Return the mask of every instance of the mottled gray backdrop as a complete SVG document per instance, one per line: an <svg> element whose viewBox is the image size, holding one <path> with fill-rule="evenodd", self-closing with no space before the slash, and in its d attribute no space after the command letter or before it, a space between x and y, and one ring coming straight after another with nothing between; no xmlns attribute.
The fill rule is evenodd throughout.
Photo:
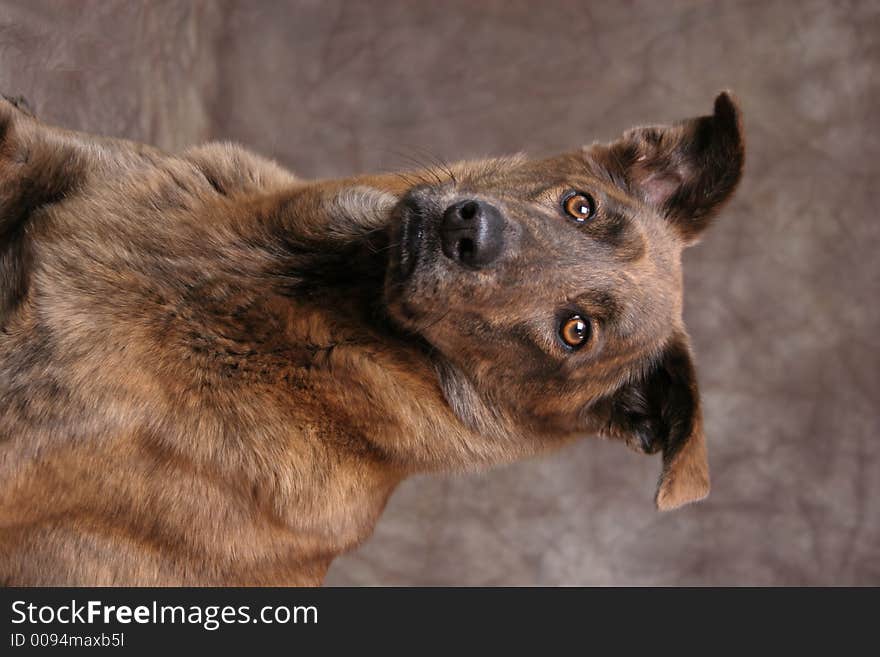
<svg viewBox="0 0 880 657"><path fill-rule="evenodd" d="M617 2L384 1L364 2L48 2L0 0L0 91L27 95L43 118L71 127L150 142L172 150L215 137L237 140L311 177L406 166L408 156L453 159L519 151L543 155L596 139L608 140L632 125L706 113L717 90L732 88L744 107L749 150L744 185L713 231L686 255L686 317L698 356L714 489L706 503L660 516L650 503L660 463L612 444L587 439L553 456L474 476L415 478L398 489L370 542L331 567L330 584L692 584L880 584L880 387L878 285L880 134L880 2Z"/></svg>

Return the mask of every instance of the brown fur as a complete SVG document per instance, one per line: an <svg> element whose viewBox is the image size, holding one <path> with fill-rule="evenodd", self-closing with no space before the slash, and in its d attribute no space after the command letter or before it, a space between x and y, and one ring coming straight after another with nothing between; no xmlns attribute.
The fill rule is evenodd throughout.
<svg viewBox="0 0 880 657"><path fill-rule="evenodd" d="M656 504L664 510L705 496L709 487L697 388L681 314L681 249L695 239L739 181L744 154L738 113L729 95L720 95L713 115L667 127L635 130L611 145L592 145L544 161L517 158L455 164L449 169L309 182L233 145L213 144L173 156L142 145L70 132L44 125L16 105L0 100L0 580L23 585L319 584L332 558L366 540L394 487L412 472L475 468L533 455L590 432L618 438L638 450L665 454ZM504 253L491 268L468 271L440 253L431 223L451 203L467 197L493 203L506 217ZM558 313L575 311L589 317L595 333L586 347L570 354L557 339ZM559 206L565 190L587 190L597 201L596 217L581 227L566 219ZM404 234L414 208L427 219L413 274L403 276Z"/></svg>

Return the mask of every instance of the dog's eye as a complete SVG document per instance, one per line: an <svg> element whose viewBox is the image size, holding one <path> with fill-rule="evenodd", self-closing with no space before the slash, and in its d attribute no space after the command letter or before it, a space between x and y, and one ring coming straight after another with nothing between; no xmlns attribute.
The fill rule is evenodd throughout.
<svg viewBox="0 0 880 657"><path fill-rule="evenodd" d="M560 325L559 332L560 337L567 346L573 349L579 348L589 340L590 334L590 322L580 315L575 314L565 319Z"/></svg>
<svg viewBox="0 0 880 657"><path fill-rule="evenodd" d="M584 192L575 191L569 193L563 198L562 205L567 215L572 219L578 223L583 223L592 217L595 213L595 202L592 196Z"/></svg>

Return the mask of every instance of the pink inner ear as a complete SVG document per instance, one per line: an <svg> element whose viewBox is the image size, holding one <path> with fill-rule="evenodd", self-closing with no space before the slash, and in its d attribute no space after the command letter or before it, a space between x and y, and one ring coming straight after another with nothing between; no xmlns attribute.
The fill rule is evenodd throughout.
<svg viewBox="0 0 880 657"><path fill-rule="evenodd" d="M649 173L640 185L647 203L654 206L659 206L666 202L676 191L681 184L681 177L673 173L667 172L664 173L655 172Z"/></svg>

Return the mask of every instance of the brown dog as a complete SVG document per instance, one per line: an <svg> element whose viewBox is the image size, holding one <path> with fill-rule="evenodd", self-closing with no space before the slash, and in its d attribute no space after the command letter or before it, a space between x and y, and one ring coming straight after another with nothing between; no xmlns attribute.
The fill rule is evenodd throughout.
<svg viewBox="0 0 880 657"><path fill-rule="evenodd" d="M590 432L622 439L638 451L664 453L656 505L665 510L706 496L709 484L697 389L682 318L681 251L693 243L740 180L744 151L738 110L729 95L717 97L713 114L668 127L635 129L610 145L591 145L544 161L517 157L459 164L440 170L309 183L233 145L213 144L173 156L145 146L49 128L12 103L0 100L0 580L23 585L319 584L334 557L366 540L395 485L412 472L475 468L533 455Z"/></svg>

